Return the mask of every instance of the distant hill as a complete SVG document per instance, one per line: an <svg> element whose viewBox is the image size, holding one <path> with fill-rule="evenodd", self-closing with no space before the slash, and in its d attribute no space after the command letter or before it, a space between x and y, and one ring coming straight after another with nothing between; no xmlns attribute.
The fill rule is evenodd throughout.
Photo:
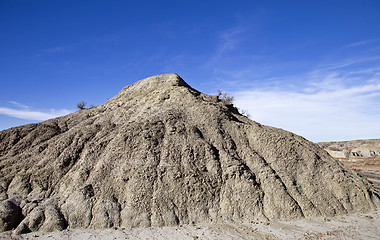
<svg viewBox="0 0 380 240"><path fill-rule="evenodd" d="M355 140L351 141L329 142L321 142L317 144L324 149L333 157L337 159L346 160L351 160L374 159L380 159L380 139L370 139L366 140Z"/></svg>
<svg viewBox="0 0 380 240"><path fill-rule="evenodd" d="M341 161L345 165L355 170L363 176L367 178L373 185L377 192L380 193L380 139L369 139L367 140L355 140L351 141L331 142L324 142L318 143L321 147L325 149L330 155L336 159Z"/></svg>

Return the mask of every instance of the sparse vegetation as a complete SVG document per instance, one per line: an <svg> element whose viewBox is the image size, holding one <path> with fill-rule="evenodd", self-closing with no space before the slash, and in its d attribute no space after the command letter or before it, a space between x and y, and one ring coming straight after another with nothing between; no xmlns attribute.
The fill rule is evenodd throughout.
<svg viewBox="0 0 380 240"><path fill-rule="evenodd" d="M223 104L227 106L231 106L236 111L242 115L248 118L250 118L249 114L248 114L247 110L240 109L234 106L233 105L234 96L233 96L226 92L219 90L217 90L217 94L215 95L218 102L219 101L223 103Z"/></svg>
<svg viewBox="0 0 380 240"><path fill-rule="evenodd" d="M220 91L222 90L217 90L217 95L218 99L222 101L225 105L232 105L233 103L234 96L232 96L226 92Z"/></svg>
<svg viewBox="0 0 380 240"><path fill-rule="evenodd" d="M81 110L85 109L85 107L87 103L84 101L82 101L78 103L77 106L78 109Z"/></svg>

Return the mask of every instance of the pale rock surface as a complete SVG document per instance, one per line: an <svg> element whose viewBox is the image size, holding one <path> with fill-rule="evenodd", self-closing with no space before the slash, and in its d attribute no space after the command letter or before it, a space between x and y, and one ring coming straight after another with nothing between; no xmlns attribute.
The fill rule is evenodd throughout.
<svg viewBox="0 0 380 240"><path fill-rule="evenodd" d="M117 227L127 228L173 226L182 224L219 223L250 223L318 216L328 216L358 212L367 212L375 209L380 200L367 181L335 160L317 145L287 131L259 124L244 117L231 105L225 104L216 97L201 93L187 85L177 74L166 74L147 78L126 87L117 95L102 105L36 124L25 125L0 132L0 231L15 229L15 233L24 233L32 231L55 231L70 228L84 228L99 229Z"/></svg>
<svg viewBox="0 0 380 240"><path fill-rule="evenodd" d="M357 160L376 160L380 159L380 139L368 139L364 140L354 140L350 141L332 142L323 142L317 143L324 149L333 157L340 160L356 161Z"/></svg>

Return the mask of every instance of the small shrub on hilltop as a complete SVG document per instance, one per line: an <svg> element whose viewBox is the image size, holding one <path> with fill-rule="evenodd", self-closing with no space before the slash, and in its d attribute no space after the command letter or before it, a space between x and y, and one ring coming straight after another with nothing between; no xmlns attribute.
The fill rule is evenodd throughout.
<svg viewBox="0 0 380 240"><path fill-rule="evenodd" d="M225 105L232 105L233 103L234 96L229 95L227 92L222 92L221 90L217 90L218 93L217 94L218 99L222 101Z"/></svg>
<svg viewBox="0 0 380 240"><path fill-rule="evenodd" d="M217 95L216 93L217 100L222 102L225 105L230 107L235 110L235 111L248 118L250 118L250 117L247 111L233 106L233 104L234 96L233 96L226 92L220 91L222 90L217 90Z"/></svg>
<svg viewBox="0 0 380 240"><path fill-rule="evenodd" d="M84 101L82 101L78 103L77 106L78 109L81 110L85 109L85 105L88 104Z"/></svg>

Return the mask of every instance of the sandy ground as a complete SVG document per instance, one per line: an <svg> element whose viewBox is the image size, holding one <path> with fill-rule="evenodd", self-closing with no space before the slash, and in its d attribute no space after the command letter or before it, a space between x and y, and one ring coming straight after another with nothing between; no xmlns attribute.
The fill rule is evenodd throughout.
<svg viewBox="0 0 380 240"><path fill-rule="evenodd" d="M105 239L107 240L122 239L187 239L191 240L198 239L219 239L223 240L242 239L361 239L365 240L370 239L380 239L380 215L378 211L367 214L360 214L345 216L339 216L332 218L304 219L254 224L243 224L239 225L227 224L203 225L198 225L171 227L153 228L128 229L120 228L116 229L94 230L71 229L60 232L50 232L48 233L36 232L20 235L13 235L9 232L0 234L0 239L46 239L50 240L57 239L77 239L90 240Z"/></svg>

